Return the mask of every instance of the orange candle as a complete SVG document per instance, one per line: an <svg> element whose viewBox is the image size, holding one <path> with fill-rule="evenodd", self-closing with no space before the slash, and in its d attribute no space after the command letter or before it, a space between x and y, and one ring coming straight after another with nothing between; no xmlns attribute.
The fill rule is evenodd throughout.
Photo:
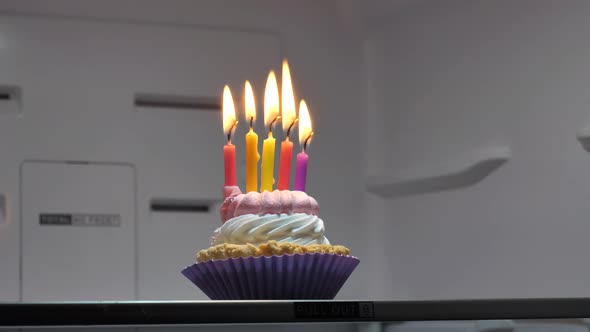
<svg viewBox="0 0 590 332"><path fill-rule="evenodd" d="M290 132L292 128L298 120L296 117L295 102L290 72L288 62L284 59L282 66L282 85L281 89L282 95L281 102L282 122L283 130L286 134L285 139L281 144L281 149L279 167L279 175L277 189L280 190L289 190L291 164L293 145L289 138Z"/></svg>
<svg viewBox="0 0 590 332"><path fill-rule="evenodd" d="M250 129L245 138L246 144L246 192L258 191L258 164L260 157L258 151L258 135L253 131L253 126L256 116L256 111L253 90L249 81L245 81L245 110L246 118L250 124Z"/></svg>
<svg viewBox="0 0 590 332"><path fill-rule="evenodd" d="M223 126L224 134L227 135L228 142L224 147L224 158L225 180L225 186L237 186L236 173L236 151L235 147L231 142L231 135L237 125L234 102L229 87L226 85L223 92L223 102L222 106Z"/></svg>

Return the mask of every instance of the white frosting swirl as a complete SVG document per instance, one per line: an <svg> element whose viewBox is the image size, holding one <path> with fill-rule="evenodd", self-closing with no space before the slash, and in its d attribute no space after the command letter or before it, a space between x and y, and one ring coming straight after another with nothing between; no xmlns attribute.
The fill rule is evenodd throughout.
<svg viewBox="0 0 590 332"><path fill-rule="evenodd" d="M294 214L269 214L261 216L254 214L247 214L235 217L227 221L220 227L216 230L212 239L212 245L216 245L225 243L232 244L245 244L250 243L256 245L264 243L270 240L274 240L278 242L289 242L302 245L319 244L329 244L328 239L324 235L325 230L323 221L317 216L304 213L296 213Z"/></svg>

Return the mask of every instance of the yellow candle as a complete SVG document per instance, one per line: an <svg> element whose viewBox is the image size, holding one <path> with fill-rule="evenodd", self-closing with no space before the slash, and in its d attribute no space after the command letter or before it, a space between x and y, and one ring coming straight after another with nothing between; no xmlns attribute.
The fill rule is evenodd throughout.
<svg viewBox="0 0 590 332"><path fill-rule="evenodd" d="M264 140L262 153L261 178L260 191L272 191L274 182L274 170L275 148L275 140L272 134L272 128L276 121L280 119L279 112L279 95L276 77L273 71L271 69L266 84L264 100L264 115L265 125L268 129L268 138Z"/></svg>
<svg viewBox="0 0 590 332"><path fill-rule="evenodd" d="M253 130L253 126L256 116L256 111L253 90L249 81L245 81L245 112L247 121L250 123L250 129L246 136L246 192L257 191L258 189L258 162L260 158L258 151L258 136Z"/></svg>
<svg viewBox="0 0 590 332"><path fill-rule="evenodd" d="M262 173L261 184L260 188L261 192L265 191L272 191L274 182L274 169L275 147L275 138L272 137L272 132L270 132L268 138L264 140L263 144L262 165Z"/></svg>

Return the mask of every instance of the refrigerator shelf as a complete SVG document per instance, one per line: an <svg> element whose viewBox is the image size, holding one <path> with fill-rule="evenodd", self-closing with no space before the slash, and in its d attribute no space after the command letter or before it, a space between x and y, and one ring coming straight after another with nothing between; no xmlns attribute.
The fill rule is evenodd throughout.
<svg viewBox="0 0 590 332"><path fill-rule="evenodd" d="M511 156L511 148L504 146L493 146L472 151L440 163L429 165L412 167L405 171L394 173L390 175L381 175L369 176L366 182L368 191L383 197L400 197L455 189L470 186L481 181L509 160Z"/></svg>
<svg viewBox="0 0 590 332"><path fill-rule="evenodd" d="M179 325L222 324L333 322L391 322L436 321L553 319L568 320L590 318L590 298L554 298L552 299L502 299L480 300L404 301L204 301L200 302L186 301L140 301L118 302L58 302L36 303L0 303L0 328L106 326L156 326Z"/></svg>

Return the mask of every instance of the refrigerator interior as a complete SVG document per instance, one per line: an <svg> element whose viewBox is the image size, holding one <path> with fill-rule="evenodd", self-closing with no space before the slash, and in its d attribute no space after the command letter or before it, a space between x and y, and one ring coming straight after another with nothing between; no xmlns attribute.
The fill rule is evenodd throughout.
<svg viewBox="0 0 590 332"><path fill-rule="evenodd" d="M245 78L252 82L260 105L267 70L279 70L283 57L290 61L296 98L306 98L313 117L315 136L311 145L308 190L319 202L330 242L346 244L362 262L339 294L337 299L412 300L470 298L588 296L589 265L585 263L588 250L590 179L584 175L589 164L590 120L588 113L590 73L587 33L590 28L590 2L570 0L472 1L297 1L279 2L257 0L204 2L147 0L141 1L55 1L9 0L0 2L0 186L0 301L93 300L207 300L178 271L193 262L196 250L206 247L217 224L223 174L221 112L197 106L199 102L219 99L224 83L239 92ZM74 228L40 224L42 214L114 215L115 224ZM191 212L153 211L152 202L182 202L208 210ZM385 328L392 331L426 331L431 326L401 324ZM449 331L478 330L477 325L450 324ZM244 174L243 156L238 152L238 174ZM234 137L242 141L247 126L240 126ZM187 100L197 105L190 110L177 105ZM510 329L529 329L516 323ZM572 329L588 329L576 323ZM262 120L255 127L262 133Z"/></svg>

